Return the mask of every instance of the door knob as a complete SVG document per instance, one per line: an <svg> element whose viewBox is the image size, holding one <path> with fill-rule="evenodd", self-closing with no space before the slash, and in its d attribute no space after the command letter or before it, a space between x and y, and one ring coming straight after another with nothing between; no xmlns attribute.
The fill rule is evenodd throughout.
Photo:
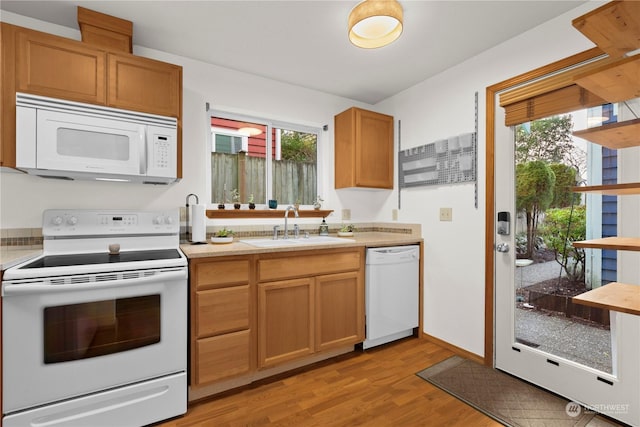
<svg viewBox="0 0 640 427"><path fill-rule="evenodd" d="M505 253L509 252L509 245L506 243L500 243L496 246L496 250L499 252Z"/></svg>

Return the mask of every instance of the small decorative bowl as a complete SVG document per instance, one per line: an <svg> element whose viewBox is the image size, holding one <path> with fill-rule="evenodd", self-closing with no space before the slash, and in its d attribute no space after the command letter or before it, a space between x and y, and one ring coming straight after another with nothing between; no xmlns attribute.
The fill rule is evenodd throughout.
<svg viewBox="0 0 640 427"><path fill-rule="evenodd" d="M215 237L211 237L211 242L215 244L221 244L232 243L233 241L233 236L221 237L217 237L213 236Z"/></svg>
<svg viewBox="0 0 640 427"><path fill-rule="evenodd" d="M346 232L338 231L337 235L340 237L351 237L355 234L352 232Z"/></svg>

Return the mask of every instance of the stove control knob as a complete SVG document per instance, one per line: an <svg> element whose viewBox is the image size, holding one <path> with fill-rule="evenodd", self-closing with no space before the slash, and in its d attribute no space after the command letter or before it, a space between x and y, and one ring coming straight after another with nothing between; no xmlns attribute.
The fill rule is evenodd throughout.
<svg viewBox="0 0 640 427"><path fill-rule="evenodd" d="M52 224L57 225L61 225L63 221L63 218L59 216L55 216L57 217L52 218Z"/></svg>
<svg viewBox="0 0 640 427"><path fill-rule="evenodd" d="M67 219L67 224L72 226L77 224L78 220L77 217L73 216L72 216Z"/></svg>
<svg viewBox="0 0 640 427"><path fill-rule="evenodd" d="M162 224L163 220L161 216L158 216L154 218L153 223L158 225Z"/></svg>
<svg viewBox="0 0 640 427"><path fill-rule="evenodd" d="M166 224L171 225L173 222L173 218L171 216L167 216L169 217L166 217L164 221L165 223Z"/></svg>

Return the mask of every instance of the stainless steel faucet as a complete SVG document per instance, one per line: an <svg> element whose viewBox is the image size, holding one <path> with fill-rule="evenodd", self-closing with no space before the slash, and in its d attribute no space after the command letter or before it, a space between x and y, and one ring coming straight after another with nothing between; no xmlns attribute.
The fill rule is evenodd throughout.
<svg viewBox="0 0 640 427"><path fill-rule="evenodd" d="M288 233L288 215L289 211L293 210L294 212L295 218L299 218L298 211L294 206L290 205L285 209L284 218L284 232L283 239L287 239L289 238Z"/></svg>

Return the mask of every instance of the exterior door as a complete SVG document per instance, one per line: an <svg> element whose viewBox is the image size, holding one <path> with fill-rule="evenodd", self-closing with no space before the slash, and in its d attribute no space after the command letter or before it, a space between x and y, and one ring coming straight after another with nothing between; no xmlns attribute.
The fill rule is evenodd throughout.
<svg viewBox="0 0 640 427"><path fill-rule="evenodd" d="M496 104L495 137L495 211L499 216L501 212L509 213L510 225L508 234L497 234L502 227L496 221L495 250L495 367L581 404L584 410L595 410L632 425L640 425L640 344L640 317L609 311L610 323L608 334L585 330L573 317L555 315L540 307L542 303L524 292L533 290L535 283L530 280L532 269L540 269L538 260L531 263L526 259L518 259L516 254L517 234L515 144L515 129L504 125L504 110ZM609 352L609 366L595 363L593 353L595 345L603 346L601 353ZM561 276L560 264L553 273L554 264L549 265L553 275ZM624 266L619 265L619 274L624 274ZM620 220L624 221L624 211L618 215Z"/></svg>

